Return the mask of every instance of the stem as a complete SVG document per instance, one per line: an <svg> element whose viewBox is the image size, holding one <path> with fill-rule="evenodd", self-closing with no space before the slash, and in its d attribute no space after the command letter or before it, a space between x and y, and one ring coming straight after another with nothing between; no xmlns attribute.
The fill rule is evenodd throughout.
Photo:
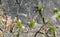
<svg viewBox="0 0 60 37"><path fill-rule="evenodd" d="M20 30L19 29L17 36L18 37L20 37L20 32L19 34Z"/></svg>
<svg viewBox="0 0 60 37"><path fill-rule="evenodd" d="M40 32L38 31L37 31L34 36L35 37L36 37L36 35Z"/></svg>
<svg viewBox="0 0 60 37"><path fill-rule="evenodd" d="M2 0L0 0L0 4L2 4L1 1Z"/></svg>
<svg viewBox="0 0 60 37"><path fill-rule="evenodd" d="M18 1L18 0L15 1L17 2L15 3L20 4Z"/></svg>
<svg viewBox="0 0 60 37"><path fill-rule="evenodd" d="M53 37L56 37L55 32L53 32Z"/></svg>
<svg viewBox="0 0 60 37"><path fill-rule="evenodd" d="M20 10L20 2L19 4L18 0L16 0L16 4L18 4ZM18 32L17 37L20 37L20 32L19 34L20 30L18 30ZM18 21L18 11L17 13L17 17L16 15Z"/></svg>
<svg viewBox="0 0 60 37"><path fill-rule="evenodd" d="M27 30L28 36L26 37L29 37L30 28L28 28L28 32Z"/></svg>
<svg viewBox="0 0 60 37"><path fill-rule="evenodd" d="M5 28L6 30L7 19L7 15L8 14L4 13L6 21L5 22Z"/></svg>
<svg viewBox="0 0 60 37"><path fill-rule="evenodd" d="M41 32L38 31L40 31L42 27L46 24L43 16L41 12L41 9L39 12L40 17L41 16L43 24L45 24L35 33L34 37L36 37L37 34Z"/></svg>
<svg viewBox="0 0 60 37"><path fill-rule="evenodd" d="M16 0L16 4L19 6L19 10L21 8L20 5L19 0Z"/></svg>
<svg viewBox="0 0 60 37"><path fill-rule="evenodd" d="M39 12L40 17L41 16L43 24L45 24L45 21L43 16L41 12L41 9Z"/></svg>

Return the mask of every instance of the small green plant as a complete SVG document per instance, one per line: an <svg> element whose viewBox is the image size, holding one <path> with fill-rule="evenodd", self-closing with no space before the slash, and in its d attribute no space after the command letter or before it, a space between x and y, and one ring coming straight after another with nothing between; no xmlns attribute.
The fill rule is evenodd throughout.
<svg viewBox="0 0 60 37"><path fill-rule="evenodd" d="M56 14L58 14L59 11L58 8L54 8L53 12Z"/></svg>
<svg viewBox="0 0 60 37"><path fill-rule="evenodd" d="M20 30L22 27L22 25L21 20L17 20L18 29Z"/></svg>
<svg viewBox="0 0 60 37"><path fill-rule="evenodd" d="M58 18L60 19L60 14L58 14L57 17Z"/></svg>
<svg viewBox="0 0 60 37"><path fill-rule="evenodd" d="M2 18L0 18L0 25L2 22Z"/></svg>
<svg viewBox="0 0 60 37"><path fill-rule="evenodd" d="M50 29L51 32L55 32L56 28L53 26L51 26Z"/></svg>
<svg viewBox="0 0 60 37"><path fill-rule="evenodd" d="M42 4L38 4L38 11L41 11L43 9L43 5Z"/></svg>
<svg viewBox="0 0 60 37"><path fill-rule="evenodd" d="M35 26L35 20L34 19L30 22L29 26L31 27Z"/></svg>
<svg viewBox="0 0 60 37"><path fill-rule="evenodd" d="M56 8L55 7L53 11L55 14L57 19L58 18L59 20L60 16L60 11Z"/></svg>
<svg viewBox="0 0 60 37"><path fill-rule="evenodd" d="M0 9L4 7L2 6L4 5L0 4Z"/></svg>
<svg viewBox="0 0 60 37"><path fill-rule="evenodd" d="M22 24L21 20L17 20L18 30L18 32L17 37L20 37L20 29L22 28Z"/></svg>

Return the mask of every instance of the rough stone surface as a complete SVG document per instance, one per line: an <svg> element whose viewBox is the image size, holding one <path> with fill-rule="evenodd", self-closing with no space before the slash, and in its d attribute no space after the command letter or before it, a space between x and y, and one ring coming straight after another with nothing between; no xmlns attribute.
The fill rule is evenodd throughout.
<svg viewBox="0 0 60 37"><path fill-rule="evenodd" d="M57 8L60 9L60 0L18 0L20 4L20 8L18 4L16 4L16 0L1 0L3 6L5 7L3 8L5 12L7 12L7 15L12 16L13 19L17 15L17 11L20 19L21 19L25 27L28 18L33 18L34 16L38 15L37 19L36 19L36 21L38 23L38 25L32 29L34 29L34 31L38 30L44 24L42 23L41 17L38 15L38 12L35 12L36 9L34 7L38 5L38 3L41 3L42 2L44 6L44 11L42 11L42 13L44 17L48 18L50 20L52 24L54 24L54 25L58 25L56 24L57 22L54 22L54 21L53 22L51 18L54 14L53 14L53 11L52 11L55 7ZM4 34L4 37L17 37L12 35L11 33L6 33ZM21 37L28 37L28 33L23 33L21 32ZM57 34L56 37L60 37L60 29L58 29L56 32ZM44 35L41 34L42 35L38 34L38 36L37 37L45 37ZM29 35L29 37L33 37L33 35ZM23 16L24 13L26 16ZM3 27L1 27L3 29ZM28 16L26 17L26 16Z"/></svg>

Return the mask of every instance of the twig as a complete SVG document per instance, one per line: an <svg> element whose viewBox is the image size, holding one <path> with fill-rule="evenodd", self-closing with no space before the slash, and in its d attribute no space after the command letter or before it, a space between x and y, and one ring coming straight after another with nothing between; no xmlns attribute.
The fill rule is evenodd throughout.
<svg viewBox="0 0 60 37"><path fill-rule="evenodd" d="M39 12L40 17L41 16L43 24L45 24L35 33L34 37L36 37L37 34L40 33L41 28L46 24L43 16L41 12L41 9Z"/></svg>
<svg viewBox="0 0 60 37"><path fill-rule="evenodd" d="M20 30L18 30L18 32L17 37L20 37Z"/></svg>
<svg viewBox="0 0 60 37"><path fill-rule="evenodd" d="M2 4L1 1L2 0L0 0L0 4Z"/></svg>
<svg viewBox="0 0 60 37"><path fill-rule="evenodd" d="M55 31L53 34L53 37L57 37L55 35Z"/></svg>
<svg viewBox="0 0 60 37"><path fill-rule="evenodd" d="M19 0L16 0L16 4L21 4L17 1Z"/></svg>
<svg viewBox="0 0 60 37"><path fill-rule="evenodd" d="M19 4L18 0L16 0L16 5L17 3L20 9L20 2ZM20 37L20 32L19 34L20 30L18 30L18 32L17 37ZM16 15L18 21L18 9L17 11L17 17Z"/></svg>

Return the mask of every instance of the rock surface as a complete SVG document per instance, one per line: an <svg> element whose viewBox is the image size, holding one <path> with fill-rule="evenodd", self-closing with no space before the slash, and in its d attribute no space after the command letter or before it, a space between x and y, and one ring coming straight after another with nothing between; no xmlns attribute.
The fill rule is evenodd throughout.
<svg viewBox="0 0 60 37"><path fill-rule="evenodd" d="M25 26L28 18L32 18L37 15L38 15L36 19L36 22L39 24L37 26L33 28L35 32L37 30L43 25L41 17L37 14L40 14L37 12L34 12L37 10L33 7L35 7L39 4L37 3L43 3L44 7L44 11L43 9L42 13L44 17L49 19L49 22L50 20L53 25L57 25L58 22L52 21L51 17L55 14L53 14L53 10L56 6L56 8L60 9L60 0L18 0L20 4L18 5L16 2L16 0L1 0L3 6L4 6L3 10L8 13L6 14L13 17L11 18L13 18L18 14L19 15L19 19L21 19L24 25ZM4 33L4 37L17 37L15 36L10 33ZM22 33L22 30L21 32L21 37L28 37L28 33ZM60 37L60 29L55 32L57 33L56 37ZM45 36L41 34L41 36L39 33L37 37L45 37ZM35 35L29 35L29 37L33 37ZM3 29L3 27L0 27L1 28ZM19 5L20 5L20 6L19 7ZM18 12L18 13L17 14L17 12ZM25 15L26 15L26 16L25 17ZM17 32L16 31L16 33L17 33Z"/></svg>

